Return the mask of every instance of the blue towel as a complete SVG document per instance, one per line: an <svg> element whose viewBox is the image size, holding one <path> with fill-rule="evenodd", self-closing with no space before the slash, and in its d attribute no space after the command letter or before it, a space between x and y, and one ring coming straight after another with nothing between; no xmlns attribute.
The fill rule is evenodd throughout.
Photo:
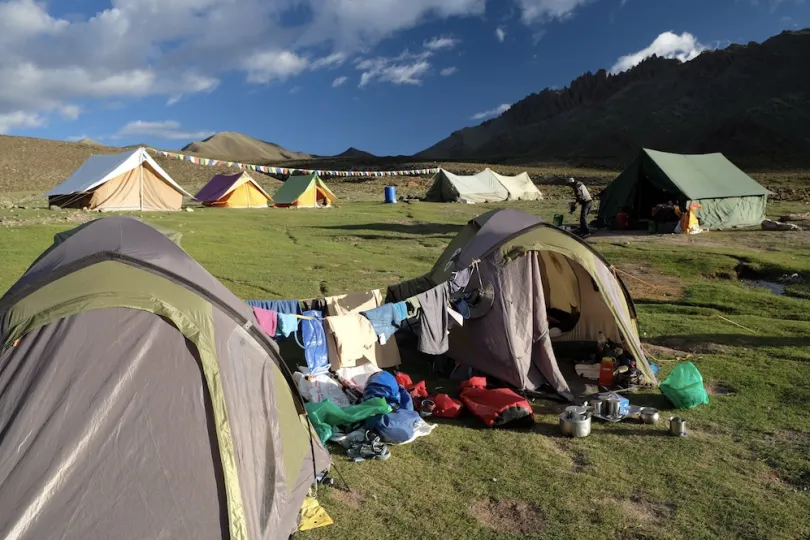
<svg viewBox="0 0 810 540"><path fill-rule="evenodd" d="M276 337L280 337L287 338L297 330L298 326L299 318L291 314L277 313L277 330Z"/></svg>
<svg viewBox="0 0 810 540"><path fill-rule="evenodd" d="M280 314L292 314L301 315L302 312L299 300L246 300L246 303L252 306L276 312Z"/></svg>
<svg viewBox="0 0 810 540"><path fill-rule="evenodd" d="M407 318L407 307L405 302L399 302L386 304L374 309L362 312L362 315L366 317L372 325L376 334L384 336L386 342L398 329L403 320Z"/></svg>

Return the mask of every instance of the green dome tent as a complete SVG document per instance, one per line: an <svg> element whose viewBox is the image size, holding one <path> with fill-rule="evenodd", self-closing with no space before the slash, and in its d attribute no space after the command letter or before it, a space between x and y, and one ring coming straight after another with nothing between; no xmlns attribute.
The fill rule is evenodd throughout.
<svg viewBox="0 0 810 540"><path fill-rule="evenodd" d="M0 300L0 464L0 537L21 539L62 538L174 538L287 539L296 529L302 503L317 474L328 469L328 454L312 431L302 401L274 342L259 329L252 310L166 236L132 217L111 217L86 224L44 253Z"/></svg>

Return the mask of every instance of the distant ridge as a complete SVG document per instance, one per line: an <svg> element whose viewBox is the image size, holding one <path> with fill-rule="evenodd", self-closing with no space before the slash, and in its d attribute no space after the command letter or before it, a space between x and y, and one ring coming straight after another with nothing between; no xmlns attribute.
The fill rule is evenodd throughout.
<svg viewBox="0 0 810 540"><path fill-rule="evenodd" d="M79 143L77 144L82 144L92 146L104 147L108 146L101 143L87 137L84 137L75 142Z"/></svg>
<svg viewBox="0 0 810 540"><path fill-rule="evenodd" d="M351 147L343 152L333 157L340 158L376 158L377 156L369 152L364 151L353 147Z"/></svg>
<svg viewBox="0 0 810 540"><path fill-rule="evenodd" d="M310 159L311 155L306 153L290 151L276 144L264 141L242 134L234 132L220 132L200 142L193 142L183 147L182 151L195 153L204 157L232 161L260 163L281 162L280 161Z"/></svg>

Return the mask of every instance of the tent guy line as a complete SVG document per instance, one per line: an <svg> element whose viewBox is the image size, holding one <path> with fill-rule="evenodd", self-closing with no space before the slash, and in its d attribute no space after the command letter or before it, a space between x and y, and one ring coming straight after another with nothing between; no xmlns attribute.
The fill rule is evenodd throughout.
<svg viewBox="0 0 810 540"><path fill-rule="evenodd" d="M440 169L434 168L388 171L355 171L323 170L279 167L240 163L235 161L219 160L171 152L145 147L148 151L165 158L176 159L207 166L225 166L271 174L306 176L304 175L316 175L322 177L336 176L341 177L378 177L401 176L418 176L438 173Z"/></svg>

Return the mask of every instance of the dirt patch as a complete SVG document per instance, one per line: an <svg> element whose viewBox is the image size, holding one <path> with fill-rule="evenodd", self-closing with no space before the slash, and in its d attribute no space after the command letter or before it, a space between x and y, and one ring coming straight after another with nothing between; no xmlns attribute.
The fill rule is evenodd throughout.
<svg viewBox="0 0 810 540"><path fill-rule="evenodd" d="M670 337L656 340L656 345L676 350L698 355L705 354L724 354L729 352L729 347L725 345L710 342L696 343L692 342L686 337Z"/></svg>
<svg viewBox="0 0 810 540"><path fill-rule="evenodd" d="M643 346L644 350L650 355L657 357L671 357L684 358L692 355L688 352L671 348L652 344L644 343Z"/></svg>
<svg viewBox="0 0 810 540"><path fill-rule="evenodd" d="M509 499L501 500L490 498L473 503L469 512L482 524L496 531L501 532L524 535L538 532L544 526L545 518L543 511L535 505L526 501Z"/></svg>
<svg viewBox="0 0 810 540"><path fill-rule="evenodd" d="M616 266L619 276L627 287L632 297L637 300L655 300L659 301L676 300L684 297L684 289L680 279L673 276L668 276L656 271L649 265L633 264Z"/></svg>
<svg viewBox="0 0 810 540"><path fill-rule="evenodd" d="M660 523L670 516L672 512L669 507L634 497L632 498L618 501L621 508L622 512L632 523L642 525L656 525Z"/></svg>
<svg viewBox="0 0 810 540"><path fill-rule="evenodd" d="M355 491L347 491L335 489L330 492L330 498L352 509L358 510L365 501L365 497L361 494Z"/></svg>
<svg viewBox="0 0 810 540"><path fill-rule="evenodd" d="M706 390L710 395L719 396L723 396L736 393L736 390L731 384L724 381L718 380L705 385Z"/></svg>

